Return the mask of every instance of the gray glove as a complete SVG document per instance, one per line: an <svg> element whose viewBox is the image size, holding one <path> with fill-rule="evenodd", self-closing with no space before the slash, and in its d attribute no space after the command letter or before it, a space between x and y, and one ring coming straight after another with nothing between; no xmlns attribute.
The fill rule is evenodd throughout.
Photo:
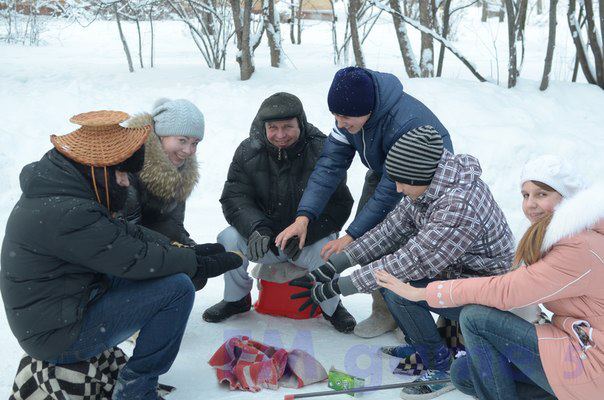
<svg viewBox="0 0 604 400"><path fill-rule="evenodd" d="M353 265L352 261L344 251L331 256L325 264L302 277L291 281L289 285L297 286L301 283L314 282L325 283L331 281L335 275L342 272Z"/></svg>
<svg viewBox="0 0 604 400"><path fill-rule="evenodd" d="M266 228L259 228L251 234L248 240L248 253L247 255L250 261L256 262L263 257L270 249L276 255L278 255L278 251L274 243L274 236L270 230Z"/></svg>

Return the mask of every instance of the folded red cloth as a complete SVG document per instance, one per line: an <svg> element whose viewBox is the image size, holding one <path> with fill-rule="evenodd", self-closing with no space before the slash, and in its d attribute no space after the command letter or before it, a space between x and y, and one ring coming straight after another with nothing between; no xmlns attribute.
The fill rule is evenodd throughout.
<svg viewBox="0 0 604 400"><path fill-rule="evenodd" d="M216 369L217 377L220 383L229 382L231 391L237 389L255 392L260 391L263 387L275 390L280 386L298 388L327 379L327 372L317 360L304 351L295 349L291 351L277 348L252 340L245 336L237 336L229 339L220 347L210 359L209 364Z"/></svg>

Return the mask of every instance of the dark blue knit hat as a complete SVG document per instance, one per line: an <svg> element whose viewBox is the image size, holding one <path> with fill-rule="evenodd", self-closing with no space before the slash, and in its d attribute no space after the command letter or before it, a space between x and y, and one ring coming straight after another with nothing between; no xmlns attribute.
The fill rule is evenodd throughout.
<svg viewBox="0 0 604 400"><path fill-rule="evenodd" d="M328 93L328 106L330 111L335 114L354 117L362 116L370 114L374 110L375 96L375 91L372 78L368 72L362 68L356 67L346 67L338 71L335 75Z"/></svg>

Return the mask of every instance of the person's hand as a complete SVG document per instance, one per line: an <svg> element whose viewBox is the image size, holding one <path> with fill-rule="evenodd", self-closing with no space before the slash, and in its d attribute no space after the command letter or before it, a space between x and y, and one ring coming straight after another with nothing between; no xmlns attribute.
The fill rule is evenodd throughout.
<svg viewBox="0 0 604 400"><path fill-rule="evenodd" d="M207 282L207 278L215 277L223 274L228 271L235 269L241 266L243 262L243 256L238 252L224 252L207 256L197 255L197 270L195 275L191 279L197 291L203 288Z"/></svg>
<svg viewBox="0 0 604 400"><path fill-rule="evenodd" d="M299 244L298 245L299 249L303 248L305 243L309 221L309 218L305 216L298 216L294 222L280 233L276 237L275 243L277 247L281 248L282 251L286 251L285 250L288 240L292 238L297 236Z"/></svg>
<svg viewBox="0 0 604 400"><path fill-rule="evenodd" d="M278 256L278 252L273 243L273 234L269 229L260 227L252 233L248 239L248 257L250 261L256 262L259 260L270 250Z"/></svg>
<svg viewBox="0 0 604 400"><path fill-rule="evenodd" d="M289 241L286 246L284 251L287 256L290 260L295 261L299 258L302 250L299 246L299 241L298 237L294 237L289 240Z"/></svg>
<svg viewBox="0 0 604 400"><path fill-rule="evenodd" d="M207 256L220 253L225 252L224 246L218 243L208 243L204 244L197 244L193 246L193 248L197 256Z"/></svg>
<svg viewBox="0 0 604 400"><path fill-rule="evenodd" d="M297 310L301 312L311 306L310 315L314 315L320 303L337 296L341 294L338 283L338 279L337 278L333 280L325 283L300 282L297 286L310 289L290 296L291 299L307 299L307 301Z"/></svg>
<svg viewBox="0 0 604 400"><path fill-rule="evenodd" d="M340 253L346 246L354 241L354 240L350 235L346 234L340 238L331 241L326 244L322 249L320 254L323 260L327 260L332 254L336 253Z"/></svg>
<svg viewBox="0 0 604 400"><path fill-rule="evenodd" d="M415 302L423 301L426 300L426 289L414 287L412 285L403 282L389 273L383 270L376 270L374 274L378 285L389 290L406 299Z"/></svg>

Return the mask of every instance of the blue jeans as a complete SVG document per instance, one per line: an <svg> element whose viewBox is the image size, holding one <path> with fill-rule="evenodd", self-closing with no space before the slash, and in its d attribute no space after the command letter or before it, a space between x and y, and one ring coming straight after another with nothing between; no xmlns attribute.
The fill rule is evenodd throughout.
<svg viewBox="0 0 604 400"><path fill-rule="evenodd" d="M461 307L453 308L432 308L425 301L417 302L410 301L400 296L389 290L383 288L380 289L389 310L400 328L404 333L407 342L412 345L420 356L425 367L429 369L433 369L445 371L449 369L449 359L444 360L437 357L439 350L446 345L439 333L435 322L430 312L433 312L451 320L458 320L461 311ZM415 287L425 287L436 279L424 279L417 281L411 281L408 283Z"/></svg>
<svg viewBox="0 0 604 400"><path fill-rule="evenodd" d="M483 400L499 399L503 400L524 399L555 399L552 388L549 384L541 363L535 326L511 313L480 305L469 305L464 308L460 316L460 324L464 337L467 355L455 360L451 368L451 378L457 389L464 393Z"/></svg>
<svg viewBox="0 0 604 400"><path fill-rule="evenodd" d="M183 273L161 278L148 280L130 280L113 277L109 290L85 310L82 326L77 340L65 351L54 360L47 360L55 364L68 364L89 359L122 342L140 330L133 355L121 370L113 394L113 399L146 400L157 400L157 390L158 376L168 371L177 355L190 312L194 303L195 290L190 278Z"/></svg>

